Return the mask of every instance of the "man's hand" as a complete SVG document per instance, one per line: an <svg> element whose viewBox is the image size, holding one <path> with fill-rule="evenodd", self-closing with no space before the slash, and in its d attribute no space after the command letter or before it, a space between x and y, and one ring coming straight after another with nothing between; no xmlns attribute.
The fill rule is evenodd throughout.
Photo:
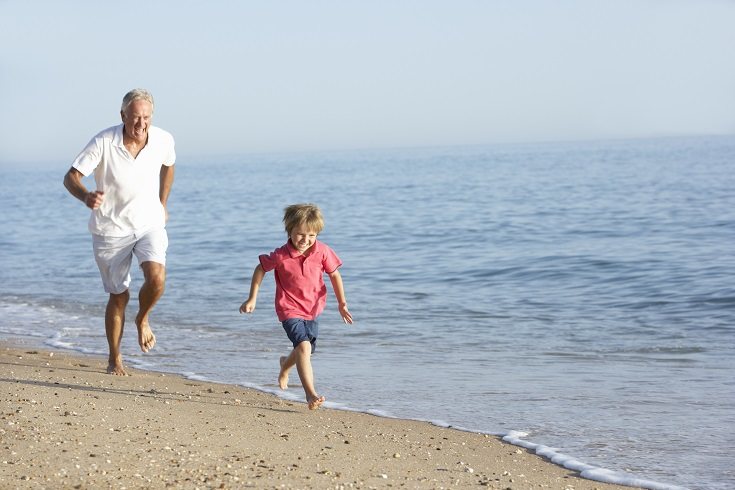
<svg viewBox="0 0 735 490"><path fill-rule="evenodd" d="M93 191L87 193L84 200L85 205L91 209L95 209L99 208L102 203L104 199L104 192L100 191Z"/></svg>

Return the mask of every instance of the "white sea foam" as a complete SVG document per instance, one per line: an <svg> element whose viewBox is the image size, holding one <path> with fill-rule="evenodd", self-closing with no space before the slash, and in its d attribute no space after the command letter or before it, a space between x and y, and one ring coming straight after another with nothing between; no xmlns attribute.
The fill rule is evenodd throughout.
<svg viewBox="0 0 735 490"><path fill-rule="evenodd" d="M584 478L602 482L638 487L653 490L688 490L687 488L643 479L587 464L570 456L560 453L557 449L525 440L528 434L520 431L512 431L501 438L506 442L530 450L554 463L579 473Z"/></svg>

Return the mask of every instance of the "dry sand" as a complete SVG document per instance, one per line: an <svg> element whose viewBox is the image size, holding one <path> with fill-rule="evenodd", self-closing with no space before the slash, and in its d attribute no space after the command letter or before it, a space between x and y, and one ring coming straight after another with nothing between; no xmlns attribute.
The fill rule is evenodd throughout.
<svg viewBox="0 0 735 490"><path fill-rule="evenodd" d="M383 418L359 413L327 409L309 411L305 405L241 387L188 380L179 376L131 369L132 377L107 376L105 359L34 349L20 342L0 344L0 488L248 488L460 488L467 487L501 489L630 489L579 478L575 473L491 436L437 427L428 423Z"/></svg>

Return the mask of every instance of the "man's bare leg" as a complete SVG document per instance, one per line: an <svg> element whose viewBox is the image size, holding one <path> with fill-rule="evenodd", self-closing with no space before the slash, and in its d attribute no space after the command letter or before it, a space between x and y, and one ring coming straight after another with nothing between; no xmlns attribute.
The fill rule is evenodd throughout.
<svg viewBox="0 0 735 490"><path fill-rule="evenodd" d="M165 266L159 263L148 261L141 264L144 274L145 279L139 294L139 310L135 321L138 331L138 340L142 351L147 352L155 346L156 341L155 336L150 327L148 318L152 309L164 292L166 275Z"/></svg>
<svg viewBox="0 0 735 490"><path fill-rule="evenodd" d="M129 291L119 294L110 294L105 315L105 323L106 333L109 349L109 356L107 372L109 374L124 376L127 375L122 362L122 357L120 349L123 334L125 319L125 312L129 299Z"/></svg>

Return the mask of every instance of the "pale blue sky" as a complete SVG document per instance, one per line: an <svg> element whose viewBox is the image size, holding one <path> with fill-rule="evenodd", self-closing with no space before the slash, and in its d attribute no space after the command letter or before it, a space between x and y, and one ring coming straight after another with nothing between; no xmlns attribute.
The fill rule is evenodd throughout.
<svg viewBox="0 0 735 490"><path fill-rule="evenodd" d="M180 158L239 153L323 150L709 134L735 134L735 0L462 0L288 1L160 0L141 3L83 0L0 0L0 162L68 164L96 132L119 122L119 104L126 90L137 87L149 88L156 98L155 124L174 133Z"/></svg>

